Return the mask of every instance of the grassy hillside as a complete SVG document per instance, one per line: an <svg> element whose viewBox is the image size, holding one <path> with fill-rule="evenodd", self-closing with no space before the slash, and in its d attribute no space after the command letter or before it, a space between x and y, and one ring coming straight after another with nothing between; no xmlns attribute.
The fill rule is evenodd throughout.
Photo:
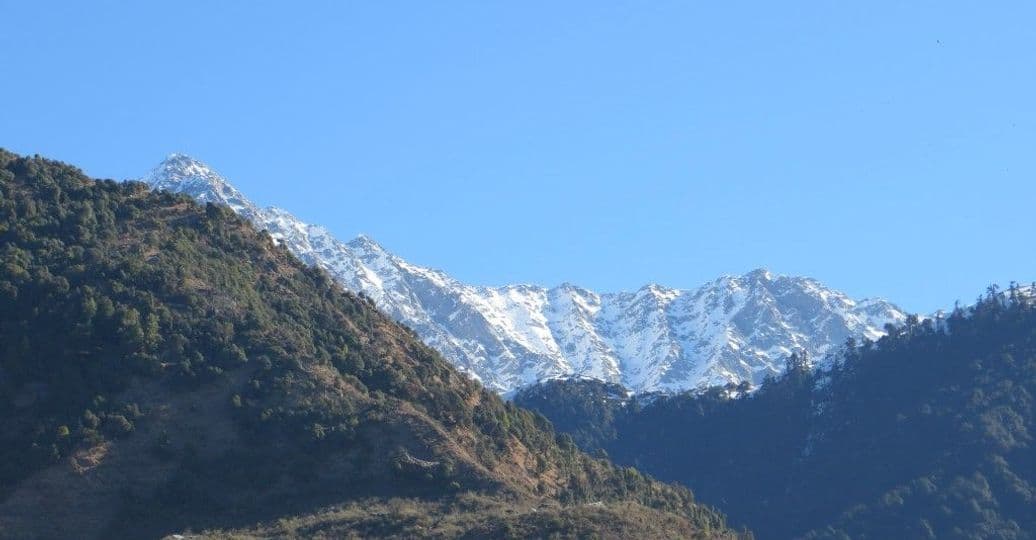
<svg viewBox="0 0 1036 540"><path fill-rule="evenodd" d="M768 382L748 397L738 397L738 388L726 388L656 400L649 404L602 404L593 397L602 392L600 383L552 383L520 394L515 402L538 410L572 430L587 449L604 449L616 462L634 465L662 479L683 483L764 538L1036 538L1036 400L1036 305L1029 290L1012 286L1006 293L993 287L971 309L959 309L941 322L911 320L876 343L849 343L834 367L815 374L794 358L783 377Z"/></svg>
<svg viewBox="0 0 1036 540"><path fill-rule="evenodd" d="M323 273L304 265L226 208L199 205L183 197L149 192L142 184L90 180L73 167L39 158L23 158L0 150L0 411L0 535L21 538L156 537L183 530L234 530L255 536L280 536L295 528L304 536L566 536L690 536L728 536L722 515L695 503L689 490L664 485L579 452L568 436L556 437L544 418L506 403L462 376L403 327L385 318L365 299L342 291Z"/></svg>

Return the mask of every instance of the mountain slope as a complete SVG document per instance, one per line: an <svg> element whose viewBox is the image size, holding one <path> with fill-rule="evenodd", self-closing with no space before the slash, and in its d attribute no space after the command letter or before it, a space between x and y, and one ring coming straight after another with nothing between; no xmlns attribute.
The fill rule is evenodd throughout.
<svg viewBox="0 0 1036 540"><path fill-rule="evenodd" d="M624 398L602 383L590 381L553 381L518 392L513 402L543 413L587 450L604 451L619 463L634 465L656 476L692 487L702 500L720 506L734 522L751 527L763 538L971 538L1028 539L1036 537L1036 448L1036 303L1025 289L1012 288L1005 294L993 290L975 306L940 321L911 319L880 340L846 349L836 362L816 373L801 361L790 360L787 373L747 395L732 387L649 400Z"/></svg>
<svg viewBox="0 0 1036 540"><path fill-rule="evenodd" d="M228 209L167 193L156 193L139 183L94 182L72 167L39 158L21 158L0 150L0 409L0 536L16 538L147 538L192 529L242 530L269 536L289 535L280 525L318 523L305 536L475 537L561 534L617 537L634 528L654 537L727 535L721 515L694 503L689 491L664 485L580 453L566 436L556 437L543 418L508 404L462 375L405 328L379 313L368 300L343 291L323 272L305 264Z"/></svg>
<svg viewBox="0 0 1036 540"><path fill-rule="evenodd" d="M785 356L802 348L818 359L850 337L875 338L881 335L885 324L902 322L906 315L893 305L877 299L857 302L810 279L774 276L761 269L740 277L723 277L692 291L649 285L633 293L598 293L569 284L551 288L524 285L481 287L463 284L442 272L410 264L363 236L346 243L337 240L324 228L307 224L278 208L258 208L212 169L186 156L173 154L144 179L152 188L188 194L200 201L224 203L271 234L304 261L323 268L347 289L370 296L379 308L416 331L420 337L457 366L500 393L545 379L576 375L620 383L637 392L690 389L731 382L759 383L768 375L777 374Z"/></svg>

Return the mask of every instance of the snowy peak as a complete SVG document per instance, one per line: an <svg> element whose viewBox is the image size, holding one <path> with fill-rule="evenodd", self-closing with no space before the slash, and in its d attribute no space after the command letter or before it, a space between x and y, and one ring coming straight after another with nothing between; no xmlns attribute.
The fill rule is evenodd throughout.
<svg viewBox="0 0 1036 540"><path fill-rule="evenodd" d="M389 256L389 252L370 237L364 234L360 234L352 240L347 243L348 247L358 253L373 256Z"/></svg>
<svg viewBox="0 0 1036 540"><path fill-rule="evenodd" d="M744 278L748 280L760 282L767 282L773 279L773 277L768 269L762 268L758 268L751 271L744 275Z"/></svg>
<svg viewBox="0 0 1036 540"><path fill-rule="evenodd" d="M283 209L257 207L212 168L183 154L172 154L144 179L155 189L185 193L202 202L226 204L269 234L306 262L323 268L346 289L366 294L386 313L412 328L427 343L468 374L502 394L547 378L586 377L621 384L635 392L676 391L732 382L760 382L766 375L779 372L791 352L804 350L820 360L851 337L876 339L882 335L885 323L901 323L907 316L894 305L878 299L856 301L809 278L782 276L761 268L742 275L723 276L696 289L675 289L652 283L632 292L599 293L567 283L550 289L533 285L477 286L461 283L444 272L415 265L395 255L364 234L344 243L323 227L307 224Z"/></svg>
<svg viewBox="0 0 1036 540"><path fill-rule="evenodd" d="M166 180L176 181L185 177L204 177L216 175L213 170L203 163L185 154L177 153L171 153L156 168L152 173L153 177L157 171L161 171Z"/></svg>
<svg viewBox="0 0 1036 540"><path fill-rule="evenodd" d="M231 190L235 191L219 174L203 163L184 154L172 153L149 173L144 180L154 188L195 194L212 196L222 191Z"/></svg>
<svg viewBox="0 0 1036 540"><path fill-rule="evenodd" d="M162 190L187 194L203 203L225 204L240 213L253 213L257 211L256 207L218 173L200 161L184 154L172 153L149 173L143 180L156 190Z"/></svg>

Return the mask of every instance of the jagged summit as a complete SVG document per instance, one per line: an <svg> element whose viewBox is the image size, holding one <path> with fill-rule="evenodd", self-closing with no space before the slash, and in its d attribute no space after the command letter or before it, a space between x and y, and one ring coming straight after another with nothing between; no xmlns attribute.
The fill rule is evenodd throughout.
<svg viewBox="0 0 1036 540"><path fill-rule="evenodd" d="M189 155L183 153L173 152L168 155L162 163L162 166L168 166L173 168L194 166L204 168L208 168L205 164Z"/></svg>
<svg viewBox="0 0 1036 540"><path fill-rule="evenodd" d="M753 270L747 273L744 277L750 279L757 280L768 281L774 278L774 276L767 268L760 267ZM782 275L777 277L783 277Z"/></svg>
<svg viewBox="0 0 1036 540"><path fill-rule="evenodd" d="M258 212L258 208L216 171L204 163L185 154L173 153L160 163L142 180L157 190L165 190L187 194L201 202L227 205L250 219Z"/></svg>
<svg viewBox="0 0 1036 540"><path fill-rule="evenodd" d="M361 233L347 243L349 247L367 252L379 252L388 253L386 249L369 236Z"/></svg>
<svg viewBox="0 0 1036 540"><path fill-rule="evenodd" d="M653 283L631 292L599 293L568 283L549 288L534 285L476 286L462 283L441 271L415 265L389 252L365 234L343 243L322 227L307 224L282 209L258 209L213 169L187 156L172 155L145 179L154 187L189 194L201 201L226 204L270 233L304 261L321 267L348 289L366 294L386 313L414 329L422 339L464 371L502 394L546 378L572 376L589 377L622 384L636 392L673 391L729 382L757 382L783 368L785 357L795 350L805 350L818 359L850 337L879 338L886 323L899 323L906 315L894 305L879 299L856 301L809 278L784 276L760 267L740 276L723 276L696 289L676 289Z"/></svg>
<svg viewBox="0 0 1036 540"><path fill-rule="evenodd" d="M169 184L196 181L204 181L210 183L227 183L215 171L202 162L188 155L179 153L171 153L148 175L147 180L163 181Z"/></svg>

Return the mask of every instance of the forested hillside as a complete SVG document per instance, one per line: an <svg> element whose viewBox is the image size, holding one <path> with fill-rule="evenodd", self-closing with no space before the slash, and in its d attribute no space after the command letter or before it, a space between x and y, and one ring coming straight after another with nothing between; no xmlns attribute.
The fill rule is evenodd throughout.
<svg viewBox="0 0 1036 540"><path fill-rule="evenodd" d="M1036 419L1033 397L1036 392L1036 309L1029 290L1013 286L1005 292L993 287L969 309L956 309L947 319L919 321L914 317L876 342L850 343L832 368L813 373L802 358L792 357L785 374L746 396L742 388L729 387L653 400L600 400L601 383L564 381L544 384L519 394L515 403L537 409L566 429L588 450L604 449L617 463L634 465L662 479L676 481L694 489L704 501L723 509L734 523L750 526L762 538L1033 538L1036 534L1036 450L1032 445Z"/></svg>
<svg viewBox="0 0 1036 540"><path fill-rule="evenodd" d="M147 538L188 530L237 531L255 536L414 536L729 537L722 515L695 503L689 490L660 484L630 470L581 454L567 436L556 437L544 418L506 403L455 371L407 330L378 313L368 300L342 291L323 273L303 264L225 207L199 205L186 197L152 192L143 184L92 180L66 164L0 152L0 411L0 536L15 538Z"/></svg>

